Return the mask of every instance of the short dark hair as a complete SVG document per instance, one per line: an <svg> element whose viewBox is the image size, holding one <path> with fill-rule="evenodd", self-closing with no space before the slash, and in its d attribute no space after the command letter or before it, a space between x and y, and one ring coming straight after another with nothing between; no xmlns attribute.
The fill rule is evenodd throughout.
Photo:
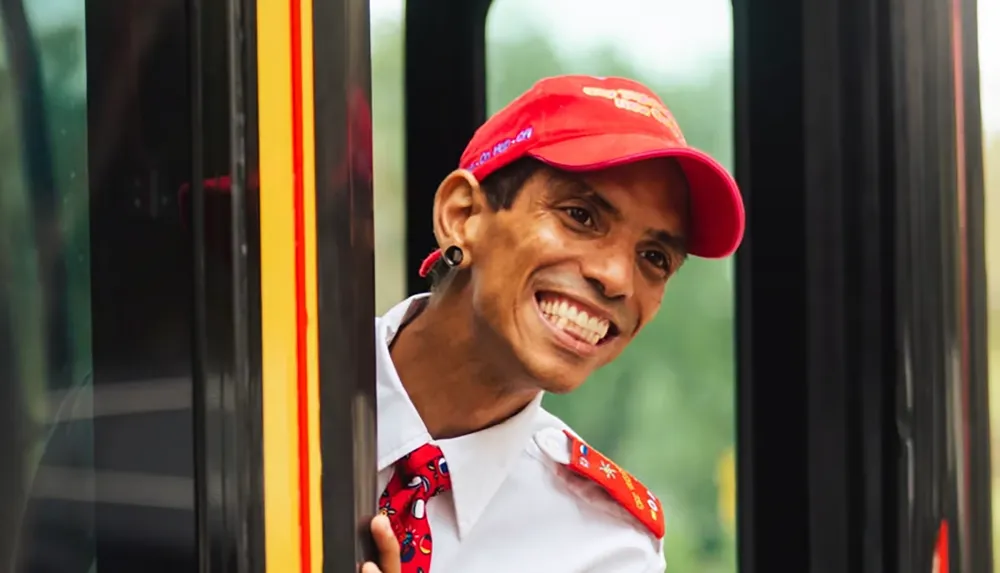
<svg viewBox="0 0 1000 573"><path fill-rule="evenodd" d="M509 209L526 183L539 172L547 167L539 160L529 156L525 156L514 161L484 178L480 183L481 188L490 207L495 211ZM441 257L439 258L429 271L428 276L432 290L448 275L450 269Z"/></svg>

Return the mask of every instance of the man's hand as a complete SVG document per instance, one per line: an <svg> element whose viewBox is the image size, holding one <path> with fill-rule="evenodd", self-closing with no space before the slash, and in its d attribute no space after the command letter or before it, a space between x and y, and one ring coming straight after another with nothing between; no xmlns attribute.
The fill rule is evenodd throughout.
<svg viewBox="0 0 1000 573"><path fill-rule="evenodd" d="M360 573L400 573L401 568L399 543L393 532L387 516L379 514L371 521L371 530L379 555L380 566L370 562L364 563Z"/></svg>

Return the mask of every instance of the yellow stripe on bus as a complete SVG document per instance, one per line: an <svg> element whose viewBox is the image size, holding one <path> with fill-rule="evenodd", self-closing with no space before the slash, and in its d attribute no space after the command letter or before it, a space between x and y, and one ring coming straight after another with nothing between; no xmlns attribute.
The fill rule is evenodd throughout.
<svg viewBox="0 0 1000 573"><path fill-rule="evenodd" d="M292 192L294 186L291 76L290 2L259 0L257 4L258 119L259 125L261 294L264 503L266 570L270 573L301 572L298 469L298 424L296 382L297 363L294 246L294 228L295 220Z"/></svg>

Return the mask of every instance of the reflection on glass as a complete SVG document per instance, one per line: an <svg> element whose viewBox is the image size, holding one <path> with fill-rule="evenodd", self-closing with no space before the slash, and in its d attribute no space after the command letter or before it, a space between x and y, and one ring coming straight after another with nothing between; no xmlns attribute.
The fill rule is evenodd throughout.
<svg viewBox="0 0 1000 573"><path fill-rule="evenodd" d="M598 448L629 469L660 494L667 509L666 555L671 570L710 572L736 571L734 441L735 369L731 262L691 259L670 283L660 313L619 359L598 373L581 389L567 397L547 396L546 405ZM689 142L717 157L728 168L732 163L732 110L731 3L727 0L705 0L695 3L673 0L657 3L640 0L550 0L534 3L527 0L494 0L487 24L487 92L490 113L497 110L542 77L566 73L633 77L655 89L675 114Z"/></svg>
<svg viewBox="0 0 1000 573"><path fill-rule="evenodd" d="M994 568L1000 573L1000 37L995 32L1000 26L1000 4L992 0L978 0L978 30L981 92L980 99L982 105L986 219L985 232L986 247L988 320L989 360L988 367L989 375L990 417L992 458L993 502Z"/></svg>
<svg viewBox="0 0 1000 573"><path fill-rule="evenodd" d="M96 553L93 496L94 470L89 228L84 10L82 0L61 3L55 10L41 2L23 2L24 12L10 3L3 12L0 40L0 332L0 395L0 452L8 453L0 464L0 567L4 570L83 573L93 569ZM71 476L77 499L67 489L66 477Z"/></svg>
<svg viewBox="0 0 1000 573"><path fill-rule="evenodd" d="M183 2L145 6L77 0L14 0L3 4L0 38L0 571L56 573L188 571L195 564L190 368L191 249L174 191L190 176L190 97L187 90L187 40ZM206 131L226 133L213 122L206 121ZM207 118L227 120L228 115L206 114ZM207 81L205 94L219 92Z"/></svg>

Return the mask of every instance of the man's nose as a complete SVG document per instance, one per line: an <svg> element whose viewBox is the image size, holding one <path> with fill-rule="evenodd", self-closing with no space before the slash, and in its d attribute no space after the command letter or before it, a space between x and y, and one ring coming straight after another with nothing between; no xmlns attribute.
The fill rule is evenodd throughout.
<svg viewBox="0 0 1000 573"><path fill-rule="evenodd" d="M584 263L583 273L588 282L604 297L610 299L616 299L627 298L633 294L635 265L634 253L617 250L613 252L609 250L596 253Z"/></svg>

